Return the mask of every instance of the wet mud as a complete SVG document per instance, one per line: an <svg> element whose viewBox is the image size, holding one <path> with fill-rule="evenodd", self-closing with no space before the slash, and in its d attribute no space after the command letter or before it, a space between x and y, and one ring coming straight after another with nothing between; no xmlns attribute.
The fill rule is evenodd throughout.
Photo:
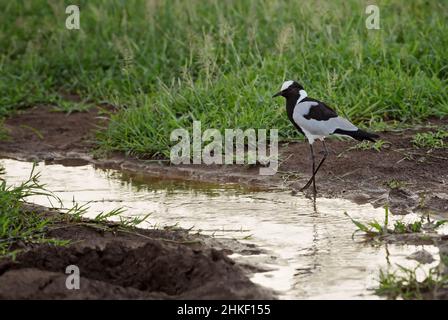
<svg viewBox="0 0 448 320"><path fill-rule="evenodd" d="M234 253L243 255L260 254L259 248L236 242L224 243L205 237L193 236L183 230L139 230L133 233L105 230L86 225L64 224L49 231L49 235L58 239L68 239L72 241L69 246L60 247L44 245L17 247L24 250L15 261L9 259L0 261L0 299L40 299L56 298L65 299L253 299L274 298L274 294L249 280L250 273L263 271L252 264L236 263L227 256ZM0 157L29 161L44 161L49 164L61 164L65 166L81 166L92 163L96 168L116 169L134 181L156 178L217 183L221 185L236 184L259 190L286 189L295 193L309 178L310 164L308 144L304 142L281 143L280 148L280 165L278 173L272 176L260 176L258 166L218 166L192 165L170 166L168 161L157 159L140 159L117 153L98 156L95 143L95 130L107 124L107 117L97 110L67 115L51 111L51 107L39 106L25 111L6 120L5 124L10 138L0 142ZM392 132L381 132L380 136L386 143L382 151L353 149L357 142L331 139L328 144L331 154L318 174L317 181L319 195L328 198L344 198L359 204L371 204L376 207L388 205L393 215L405 215L409 213L430 213L442 218L448 218L448 154L446 149L433 150L417 149L411 144L414 133L431 130L426 126L448 125L448 120L431 120L424 127ZM446 249L447 235L425 235L389 235L382 238L382 242L391 244L434 245ZM84 290L66 290L64 269L71 264L79 265Z"/></svg>
<svg viewBox="0 0 448 320"><path fill-rule="evenodd" d="M109 221L151 215L140 227L151 230L153 238L160 241L166 231L171 240L184 242L183 238L171 238L175 235L188 234L187 243L191 248L198 239L205 245L225 254L247 273L251 281L275 292L279 299L368 299L377 298L373 290L378 284L379 270L396 271L398 265L413 269L420 263L415 259L408 259L417 251L426 250L433 258L433 262L424 266L423 272L435 267L442 259L439 255L439 246L447 240L448 229L444 226L434 230L434 220L425 220L420 233L395 234L392 228L396 222L411 223L422 220L419 214L389 216L389 233L368 236L355 232L357 228L344 213L349 214L351 218L366 224L371 221L385 222L385 210L368 204L359 205L351 201L340 199L318 198L314 201L301 195L291 196L291 192L279 190L249 190L237 186L159 179L146 179L127 175L119 171L97 169L90 165L77 167L39 162L36 169L40 174L40 182L55 192L63 208L71 208L74 200L78 205L89 206L83 217L93 219L100 213L120 208L127 210ZM12 185L17 185L28 178L33 163L6 159L1 159L0 164L5 169L2 177ZM32 196L27 200L45 206L50 205L46 196ZM91 230L97 236L104 233L96 227ZM59 235L63 237L66 231L62 228ZM189 231L179 232L178 227Z"/></svg>
<svg viewBox="0 0 448 320"><path fill-rule="evenodd" d="M50 163L58 163L66 165L81 165L92 163L98 167L116 169L135 175L162 178L239 184L257 188L285 188L297 191L309 178L310 164L308 144L304 142L284 143L280 145L280 166L277 174L270 176L260 176L258 166L179 165L170 167L169 161L154 159L140 159L115 153L100 157L95 155L95 130L107 124L107 117L96 109L86 112L79 112L68 115L58 112L51 112L51 107L39 106L27 110L9 119L5 123L10 139L0 143L0 156L20 160L44 160ZM393 214L406 214L412 212L433 212L448 218L448 153L445 148L432 150L415 148L412 143L414 133L431 130L427 126L435 127L448 124L448 120L431 119L423 127L393 132L380 132L381 139L386 142L380 152L372 149L366 150L353 149L357 142L350 140L341 141L333 139L329 140L330 155L317 176L318 191L320 196L349 199L359 203L371 203L378 207L388 204Z"/></svg>
<svg viewBox="0 0 448 320"><path fill-rule="evenodd" d="M226 256L232 251L217 249L216 242L213 248L204 241L205 237L195 237L182 230L159 230L131 229L127 231L115 230L113 224L96 226L87 220L77 223L55 223L47 232L47 237L62 240L71 240L68 246L56 246L47 244L31 245L17 244L15 249L20 249L20 253L14 258L5 258L0 261L0 299L273 299L273 293L251 282L248 277L248 270L242 268ZM66 267L75 264L80 270L80 285L83 290L68 290L66 286ZM38 210L43 214L50 216L60 213L35 205L27 205L26 210Z"/></svg>

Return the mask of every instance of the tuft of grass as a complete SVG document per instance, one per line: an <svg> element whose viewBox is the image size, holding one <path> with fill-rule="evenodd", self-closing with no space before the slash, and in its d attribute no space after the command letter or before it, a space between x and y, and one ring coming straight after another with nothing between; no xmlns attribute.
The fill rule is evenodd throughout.
<svg viewBox="0 0 448 320"><path fill-rule="evenodd" d="M61 245L67 242L45 237L45 232L51 224L51 219L35 212L24 212L22 209L22 204L28 196L41 195L57 199L53 194L45 189L45 186L38 182L39 177L39 173L35 173L35 164L27 180L16 187L8 187L3 179L0 183L0 256L9 254L15 250L15 244L20 241L25 244L34 243L52 243Z"/></svg>
<svg viewBox="0 0 448 320"><path fill-rule="evenodd" d="M296 138L297 134L285 115L283 101L270 99L285 79L295 79L302 83L310 95L327 102L342 115L361 126L418 122L430 116L444 116L448 115L447 67L448 52L446 15L448 5L447 1L386 1L379 8L388 14L381 17L381 30L368 30L365 26L365 3L358 0L306 2L276 0L232 1L164 1L116 0L78 1L81 11L81 30L64 29L66 1L55 1L0 2L0 40L0 117L37 103L54 103L60 92L67 92L91 99L92 103L107 102L120 108L98 137L100 147L107 151L116 150L132 154L155 156L167 156L172 145L168 138L172 130L180 127L190 129L194 120L201 120L204 128L278 128L282 139ZM80 106L62 106L71 110ZM311 18L297 20L298 16Z"/></svg>
<svg viewBox="0 0 448 320"><path fill-rule="evenodd" d="M405 223L401 221L396 221L394 224L393 234L397 234L414 233L418 233L422 232L422 228L423 222L421 221L415 221L411 223Z"/></svg>
<svg viewBox="0 0 448 320"><path fill-rule="evenodd" d="M118 228L118 230L131 232L137 226L148 219L151 214L135 217L122 217L124 209L120 208L112 210L108 212L101 212L97 216L90 220L83 218L89 209L88 204L80 205L74 202L72 207L68 209L60 209L63 214L58 216L46 215L41 212L23 210L23 204L28 196L45 196L51 199L55 199L58 203L62 204L60 199L50 191L47 190L43 184L39 183L40 174L35 172L36 164L34 164L28 179L16 187L7 186L6 181L0 178L0 258L4 256L14 256L25 245L47 243L57 245L67 245L71 241L51 238L47 237L46 232L60 223L73 224L82 224L96 227L100 229L113 231ZM117 223L111 223L111 219L118 216L119 220ZM4 174L4 168L0 166L0 174Z"/></svg>
<svg viewBox="0 0 448 320"><path fill-rule="evenodd" d="M375 289L376 294L392 299L402 298L403 299L435 299L440 290L448 290L448 276L441 273L437 267L431 268L422 281L418 281L417 278L416 272L419 268L419 266L413 269L409 269L399 265L399 272L385 272L380 269L379 282L379 287Z"/></svg>
<svg viewBox="0 0 448 320"><path fill-rule="evenodd" d="M70 114L74 112L85 112L92 108L92 104L90 104L86 102L78 102L65 100L61 100L59 101L58 101L57 105L53 107L53 110L59 112L63 112L67 114Z"/></svg>
<svg viewBox="0 0 448 320"><path fill-rule="evenodd" d="M385 186L386 185L391 189L401 189L407 185L407 182L395 179L388 180L390 181L385 182Z"/></svg>
<svg viewBox="0 0 448 320"><path fill-rule="evenodd" d="M408 223L398 220L393 223L393 228L389 228L389 211L387 205L385 208L385 218L383 224L375 220L365 223L363 223L352 218L345 212L344 214L349 217L352 222L358 229L354 232L352 238L357 232L362 232L369 237L373 238L383 236L389 234L402 234L419 233L423 232L423 226L426 219L427 221L426 227L427 225L430 230L435 230L447 222L448 220L442 220L434 222L429 219L429 216L422 216L420 220Z"/></svg>
<svg viewBox="0 0 448 320"><path fill-rule="evenodd" d="M80 222L84 219L84 215L86 215L88 211L89 207L88 206L89 202L81 205L73 200L73 204L72 207L65 210L64 215L64 219L66 223L75 223Z"/></svg>
<svg viewBox="0 0 448 320"><path fill-rule="evenodd" d="M151 213L141 216L128 217L120 216L120 225L124 228L134 228L140 225L141 223L146 222L151 215Z"/></svg>
<svg viewBox="0 0 448 320"><path fill-rule="evenodd" d="M430 132L418 133L413 136L412 142L416 147L421 148L428 148L435 149L448 148L448 144L447 144L446 140L448 140L448 131L444 129L440 129L435 132Z"/></svg>
<svg viewBox="0 0 448 320"><path fill-rule="evenodd" d="M90 224L94 224L103 225L103 227L107 227L110 223L124 229L131 229L135 228L142 223L148 220L151 214L148 214L140 216L135 216L131 217L123 216L126 210L123 208L117 208L107 212L101 212L92 219L85 219L84 217L87 213L89 209L89 203L87 203L80 205L73 200L73 206L65 211L65 221L69 223L81 223L87 222ZM112 218L117 218L119 222L112 222Z"/></svg>
<svg viewBox="0 0 448 320"><path fill-rule="evenodd" d="M384 148L388 148L390 147L390 143L386 141L380 139L373 143L366 140L359 143L354 146L349 148L348 151L351 150L373 150L379 152Z"/></svg>
<svg viewBox="0 0 448 320"><path fill-rule="evenodd" d="M119 216L121 214L125 211L123 208L116 208L118 209L114 209L108 212L102 212L97 215L93 218L93 221L99 223L105 223L109 221L113 217Z"/></svg>

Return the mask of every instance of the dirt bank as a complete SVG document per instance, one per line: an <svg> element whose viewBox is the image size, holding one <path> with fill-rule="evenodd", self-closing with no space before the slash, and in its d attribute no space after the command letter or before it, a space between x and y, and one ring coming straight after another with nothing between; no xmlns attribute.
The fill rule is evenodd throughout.
<svg viewBox="0 0 448 320"><path fill-rule="evenodd" d="M28 110L7 120L6 125L11 140L0 143L0 157L8 157L21 160L42 160L70 165L92 163L99 167L119 169L130 174L180 179L236 183L259 188L288 188L292 190L300 188L309 178L310 165L308 144L304 142L284 144L280 145L281 163L278 173L273 176L260 176L258 166L208 166L204 165L178 166L170 166L168 162L138 159L118 154L112 154L106 159L93 157L94 139L94 129L105 124L106 119L95 110L83 113L73 113L69 115L52 112L50 107L40 106ZM387 142L379 152L372 149L365 150L353 149L357 142L350 140L343 141L332 139L328 144L332 154L319 172L317 179L319 194L328 197L342 197L361 203L369 202L379 206L388 203L393 214L405 214L411 211L434 212L448 217L448 149L416 149L412 143L412 138L415 133L429 130L427 126L448 125L448 120L431 120L423 127L393 132L380 132L381 139Z"/></svg>
<svg viewBox="0 0 448 320"><path fill-rule="evenodd" d="M252 283L247 276L247 272L226 256L226 250L213 248L205 243L204 239L192 236L182 230L175 231L131 229L120 231L115 224L96 224L86 220L75 223L65 223L60 221L52 225L46 234L47 238L70 240L70 244L66 246L57 246L45 244L26 245L17 242L15 249L21 249L15 260L8 258L0 259L0 299L269 299L273 297L273 293ZM68 290L65 285L67 277L65 270L68 265L76 265L80 271L81 281L79 290ZM59 215L59 213L36 205L26 205L26 210L34 210L46 215Z"/></svg>

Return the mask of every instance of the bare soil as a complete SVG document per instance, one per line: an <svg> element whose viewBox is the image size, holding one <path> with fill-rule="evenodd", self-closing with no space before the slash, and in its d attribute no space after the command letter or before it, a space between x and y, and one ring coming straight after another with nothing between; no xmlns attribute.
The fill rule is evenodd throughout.
<svg viewBox="0 0 448 320"><path fill-rule="evenodd" d="M58 222L50 227L45 237L70 241L69 246L58 246L45 244L27 245L18 243L16 249L20 252L15 259L7 258L0 260L0 299L273 299L273 293L254 284L247 278L247 272L227 257L228 250L218 250L208 245L201 238L192 236L182 230L156 230L128 229L124 231L115 228L114 224L95 224L91 221L85 220L75 223ZM68 290L66 286L67 275L65 271L68 265L76 265L80 271L80 290ZM46 215L57 215L61 213L35 205L27 204L24 210L33 210Z"/></svg>
<svg viewBox="0 0 448 320"><path fill-rule="evenodd" d="M94 147L94 132L106 119L100 115L98 109L92 109L87 112L76 112L68 114L61 112L54 111L53 107L49 106L40 106L28 109L8 119L5 124L6 129L10 138L5 141L0 141L0 147L3 152L14 154L26 153L29 159L34 158L37 160L47 159L51 159L53 153L57 154L65 152L87 152Z"/></svg>
<svg viewBox="0 0 448 320"><path fill-rule="evenodd" d="M260 176L258 166L224 165L192 165L170 166L168 161L132 158L119 153L110 154L106 157L98 158L93 153L95 146L95 130L106 124L107 119L95 109L88 112L79 112L68 115L58 112L51 112L50 106L37 106L12 117L5 122L10 136L9 141L0 141L0 157L6 157L22 160L41 160L68 165L79 165L91 163L98 167L118 169L129 174L142 176L226 183L234 183L254 188L286 188L297 190L306 183L310 175L310 163L309 148L306 142L283 143L280 147L280 166L277 174L270 176ZM318 195L326 197L337 197L346 198L359 203L371 203L377 206L388 204L393 214L406 214L411 211L432 212L448 218L448 149L418 149L413 146L412 137L416 132L430 131L429 126L448 125L448 120L431 119L424 125L418 128L396 131L379 132L381 139L387 142L380 152L371 149L365 150L354 149L356 141L331 139L327 144L332 153L317 175ZM394 180L395 186L391 185Z"/></svg>

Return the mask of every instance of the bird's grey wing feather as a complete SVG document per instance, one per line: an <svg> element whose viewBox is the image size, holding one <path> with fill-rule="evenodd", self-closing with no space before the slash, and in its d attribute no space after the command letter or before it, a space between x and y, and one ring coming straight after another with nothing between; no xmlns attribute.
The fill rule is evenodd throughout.
<svg viewBox="0 0 448 320"><path fill-rule="evenodd" d="M349 121L346 119L338 116L338 117L327 120L332 124L330 125L333 131L330 133L332 133L337 129L345 130L350 131L355 131L359 129Z"/></svg>

